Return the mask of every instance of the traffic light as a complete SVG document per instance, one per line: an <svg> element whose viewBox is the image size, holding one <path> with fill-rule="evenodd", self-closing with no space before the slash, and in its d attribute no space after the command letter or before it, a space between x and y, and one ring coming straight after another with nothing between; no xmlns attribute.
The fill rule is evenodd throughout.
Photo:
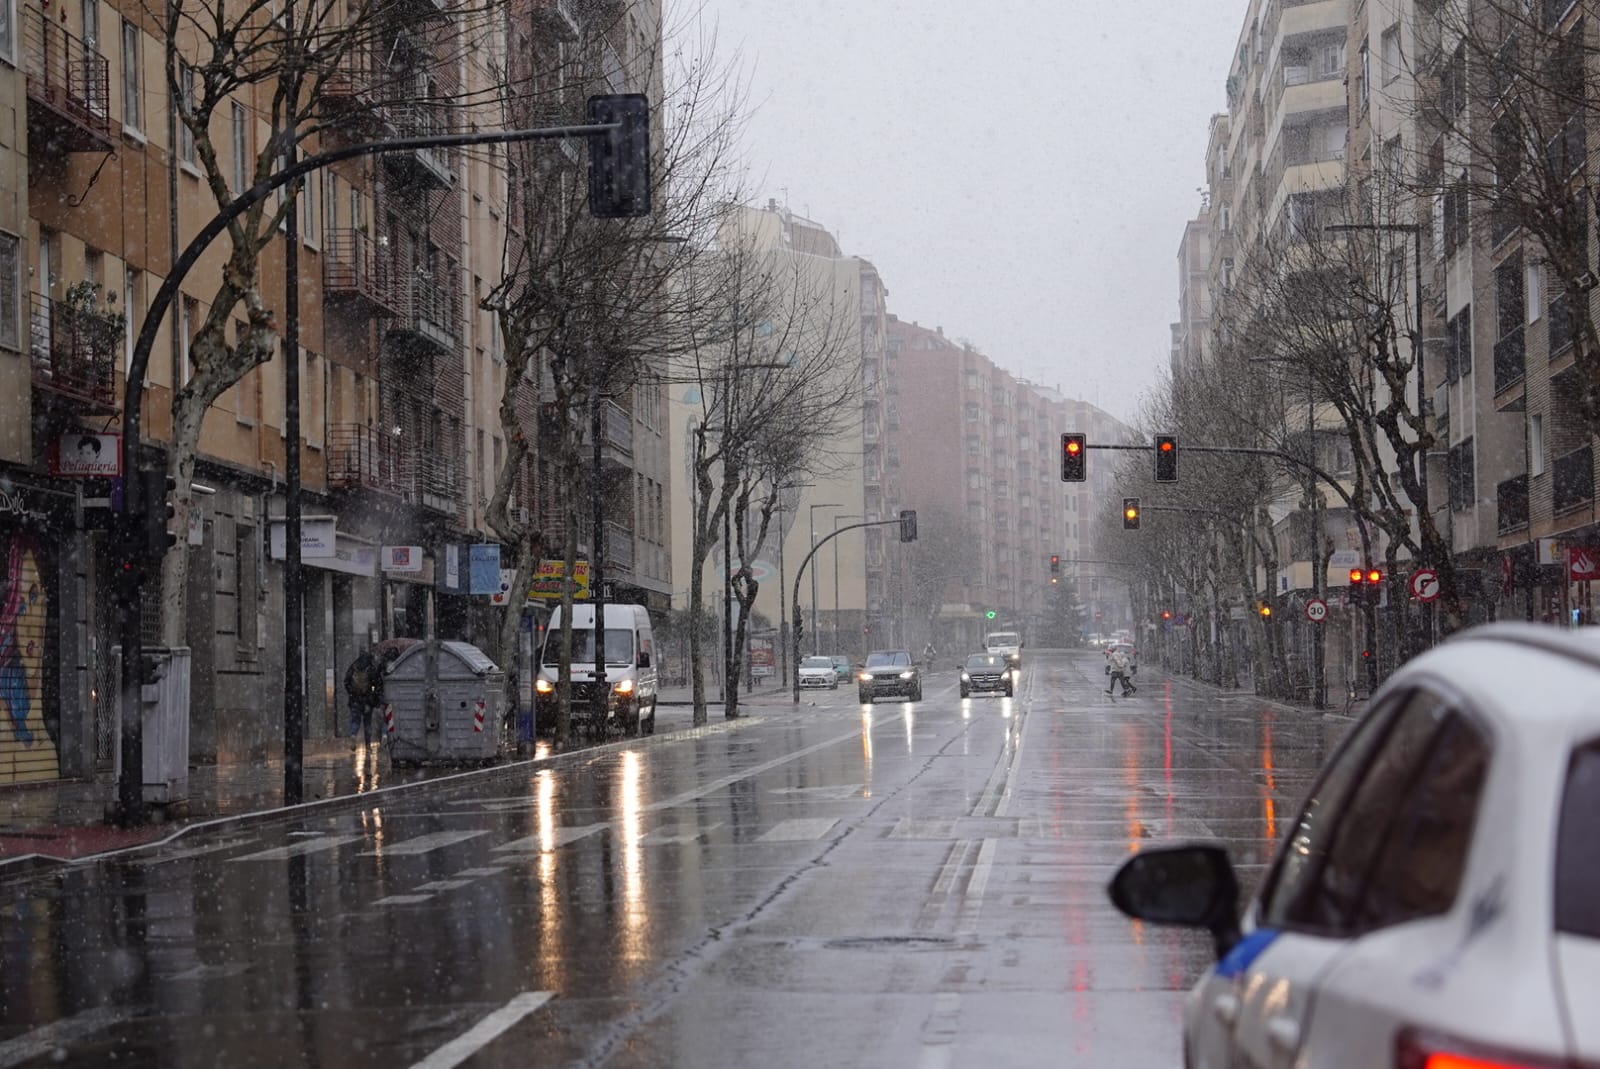
<svg viewBox="0 0 1600 1069"><path fill-rule="evenodd" d="M1178 458L1178 441L1175 435L1158 435L1155 439L1156 445L1155 482L1178 482L1177 462Z"/></svg>
<svg viewBox="0 0 1600 1069"><path fill-rule="evenodd" d="M1053 578L1060 576L1060 556L1053 553L1050 557L1050 573Z"/></svg>
<svg viewBox="0 0 1600 1069"><path fill-rule="evenodd" d="M1062 433L1061 438L1062 481L1073 482L1082 482L1086 480L1086 435L1079 433Z"/></svg>
<svg viewBox="0 0 1600 1069"><path fill-rule="evenodd" d="M1375 603L1380 596L1380 588L1384 578L1382 570L1375 567L1368 566L1361 568L1352 568L1349 573L1350 593L1351 600L1357 602L1371 601Z"/></svg>
<svg viewBox="0 0 1600 1069"><path fill-rule="evenodd" d="M1259 615L1264 619L1269 618L1272 614L1272 610L1270 605L1263 602L1258 608Z"/></svg>
<svg viewBox="0 0 1600 1069"><path fill-rule="evenodd" d="M1172 619L1172 613L1167 610L1162 610L1161 617L1164 621Z"/></svg>
<svg viewBox="0 0 1600 1069"><path fill-rule="evenodd" d="M992 620L996 618L997 614L995 610L988 610L985 614L986 619Z"/></svg>
<svg viewBox="0 0 1600 1069"><path fill-rule="evenodd" d="M176 506L172 498L177 487L176 480L161 470L142 470L137 474L141 485L143 549L150 567L155 568L168 551L178 542L177 536L171 529L172 522L176 517Z"/></svg>
<svg viewBox="0 0 1600 1069"><path fill-rule="evenodd" d="M589 136L589 198L591 214L598 218L636 218L651 213L651 162L649 101L644 94L591 95L587 102L587 117L591 124L620 124L620 129Z"/></svg>
<svg viewBox="0 0 1600 1069"><path fill-rule="evenodd" d="M917 538L917 519L915 510L901 510L899 514L900 534L900 541L904 543L915 542Z"/></svg>
<svg viewBox="0 0 1600 1069"><path fill-rule="evenodd" d="M1140 506L1138 497L1123 498L1123 525L1125 530L1138 530L1140 525Z"/></svg>

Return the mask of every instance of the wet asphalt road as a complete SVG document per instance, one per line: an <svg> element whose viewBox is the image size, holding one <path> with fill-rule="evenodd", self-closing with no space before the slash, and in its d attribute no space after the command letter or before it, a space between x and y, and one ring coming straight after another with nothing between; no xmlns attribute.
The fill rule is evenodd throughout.
<svg viewBox="0 0 1600 1069"><path fill-rule="evenodd" d="M1343 724L1213 694L1145 671L1136 698L1107 699L1099 654L1034 652L1017 698L958 699L953 671L929 677L923 702L857 705L853 689L807 694L804 706L759 711L758 718L493 772L282 823L206 829L164 847L0 882L0 1066L696 1066L1170 1066L1178 1063L1181 994L1209 960L1205 937L1131 925L1107 905L1102 887L1117 863L1140 844L1174 838L1223 838L1253 880Z"/></svg>

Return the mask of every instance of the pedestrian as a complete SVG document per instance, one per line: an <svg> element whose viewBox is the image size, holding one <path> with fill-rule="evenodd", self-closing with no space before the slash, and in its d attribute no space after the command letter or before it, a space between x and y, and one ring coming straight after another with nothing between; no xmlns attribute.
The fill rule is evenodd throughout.
<svg viewBox="0 0 1600 1069"><path fill-rule="evenodd" d="M1115 697L1114 692L1120 682L1124 698L1129 696L1138 690L1131 682L1129 676L1130 661L1125 649L1115 646L1109 656L1111 678L1107 693Z"/></svg>
<svg viewBox="0 0 1600 1069"><path fill-rule="evenodd" d="M364 649L352 662L345 676L345 683L350 715L350 731L353 749L356 745L355 737L359 729L363 744L369 744L372 740L372 718L380 689L380 668L369 649Z"/></svg>

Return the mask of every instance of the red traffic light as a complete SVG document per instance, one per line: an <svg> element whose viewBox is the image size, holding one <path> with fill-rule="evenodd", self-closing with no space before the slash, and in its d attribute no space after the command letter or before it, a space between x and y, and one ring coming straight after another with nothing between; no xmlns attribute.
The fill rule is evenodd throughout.
<svg viewBox="0 0 1600 1069"><path fill-rule="evenodd" d="M1164 610L1161 614L1161 618L1164 620L1170 620L1172 616L1172 612Z"/></svg>
<svg viewBox="0 0 1600 1069"><path fill-rule="evenodd" d="M1349 582L1352 584L1359 584L1363 581L1364 575L1362 569L1351 569L1349 573Z"/></svg>
<svg viewBox="0 0 1600 1069"><path fill-rule="evenodd" d="M1079 440L1069 438L1066 446L1066 450L1069 454L1076 455L1082 451L1082 444Z"/></svg>
<svg viewBox="0 0 1600 1069"><path fill-rule="evenodd" d="M1059 555L1052 554L1050 558L1050 562L1053 566L1059 564Z"/></svg>
<svg viewBox="0 0 1600 1069"><path fill-rule="evenodd" d="M1367 582L1375 584L1381 582L1382 578L1382 572L1376 569L1368 571L1366 578Z"/></svg>

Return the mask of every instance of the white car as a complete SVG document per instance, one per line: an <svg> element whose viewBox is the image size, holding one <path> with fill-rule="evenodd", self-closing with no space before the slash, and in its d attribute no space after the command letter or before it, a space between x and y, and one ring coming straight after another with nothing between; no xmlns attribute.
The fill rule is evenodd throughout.
<svg viewBox="0 0 1600 1069"><path fill-rule="evenodd" d="M832 658L828 656L808 656L801 661L798 670L798 679L800 687L824 687L830 689L837 689L839 681Z"/></svg>
<svg viewBox="0 0 1600 1069"><path fill-rule="evenodd" d="M1162 846L1125 861L1110 885L1112 900L1123 912L1150 922L1202 927L1212 932L1219 958L1190 992L1184 1015L1184 1063L1189 1069L1367 1067L1418 1069L1600 1065L1600 744L1600 629L1562 630L1523 624L1473 628L1405 665L1383 688L1324 768L1241 920L1236 913L1238 886L1227 853L1215 845Z"/></svg>

